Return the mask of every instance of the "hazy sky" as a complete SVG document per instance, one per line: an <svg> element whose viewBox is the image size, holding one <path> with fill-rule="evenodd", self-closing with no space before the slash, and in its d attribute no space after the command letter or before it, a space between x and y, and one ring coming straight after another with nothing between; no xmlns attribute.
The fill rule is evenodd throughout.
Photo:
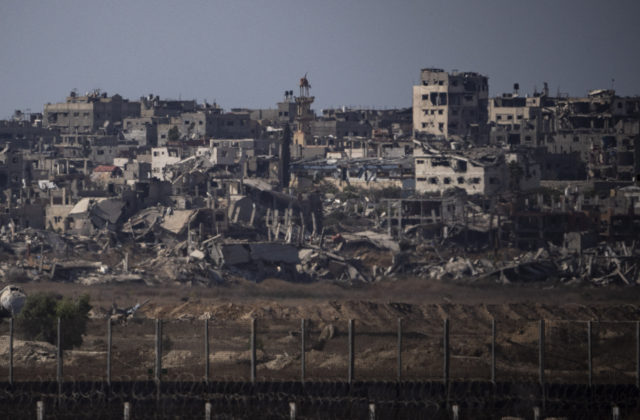
<svg viewBox="0 0 640 420"><path fill-rule="evenodd" d="M640 1L544 0L453 0L433 1L347 0L181 1L143 0L51 1L0 0L0 118L8 118L16 108L42 112L44 103L62 101L74 87L81 93L97 88L133 99L152 92L163 97L216 101L226 109L234 107L273 107L285 90L296 90L298 79L307 72L316 101L313 108L347 105L379 107L402 107L411 105L411 89L423 67L476 71L488 75L491 96L510 90L514 82L519 82L522 91L530 93L547 81L552 93L560 91L583 96L591 88L610 88L615 78L615 89L622 95L640 94Z"/></svg>

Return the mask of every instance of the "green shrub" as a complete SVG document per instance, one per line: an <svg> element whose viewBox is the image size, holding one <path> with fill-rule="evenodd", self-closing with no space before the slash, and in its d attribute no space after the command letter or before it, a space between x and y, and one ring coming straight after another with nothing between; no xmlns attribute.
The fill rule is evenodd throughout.
<svg viewBox="0 0 640 420"><path fill-rule="evenodd" d="M362 189L355 187L351 185L347 185L336 196L343 201L350 199L356 198L360 198L364 195Z"/></svg>
<svg viewBox="0 0 640 420"><path fill-rule="evenodd" d="M402 189L397 187L386 187L379 190L372 190L373 201L377 202L383 199L388 198L396 199L402 197Z"/></svg>
<svg viewBox="0 0 640 420"><path fill-rule="evenodd" d="M62 349L70 349L82 344L82 335L85 334L89 311L91 310L90 297L86 294L75 300L68 298L61 298L52 294L38 293L27 297L25 304L17 319L17 330L24 339L30 340L45 341L55 344L57 340L57 319L61 318L62 334Z"/></svg>

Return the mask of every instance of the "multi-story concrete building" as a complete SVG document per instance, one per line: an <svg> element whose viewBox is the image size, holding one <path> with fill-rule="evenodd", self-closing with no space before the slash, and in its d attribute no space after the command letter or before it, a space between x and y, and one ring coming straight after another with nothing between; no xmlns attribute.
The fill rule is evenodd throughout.
<svg viewBox="0 0 640 420"><path fill-rule="evenodd" d="M447 138L455 136L480 144L486 143L488 139L487 133L488 101L488 78L477 73L469 72L455 72L448 73L440 69L428 68L421 71L420 85L413 87L413 126L415 135L426 134Z"/></svg>
<svg viewBox="0 0 640 420"><path fill-rule="evenodd" d="M467 151L466 154L436 151L414 151L415 173L416 180L415 185L416 192L423 193L441 193L452 188L462 189L469 195L479 194L488 195L502 193L508 190L526 190L539 187L541 170L539 165L535 163L527 156L510 153L505 154L501 149L492 149L478 148Z"/></svg>
<svg viewBox="0 0 640 420"><path fill-rule="evenodd" d="M146 97L140 97L140 116L145 117L167 117L178 116L185 112L195 112L197 109L197 102L194 100L161 100L159 96L149 95Z"/></svg>
<svg viewBox="0 0 640 420"><path fill-rule="evenodd" d="M140 103L127 101L117 94L109 97L106 92L97 91L80 97L73 90L64 103L46 104L44 108L44 123L46 127L58 129L63 133L91 133L101 129L111 131L116 123L121 123L123 118L140 116Z"/></svg>
<svg viewBox="0 0 640 420"><path fill-rule="evenodd" d="M23 158L23 151L16 148L12 148L7 144L0 152L0 190L10 189L12 194L18 194L23 186L30 181L31 175L29 162L26 162Z"/></svg>
<svg viewBox="0 0 640 420"><path fill-rule="evenodd" d="M558 154L577 153L586 165L589 178L628 181L637 179L640 174L640 153L638 149L640 142L639 119L640 121L640 97L618 97L613 90L592 90L585 98L574 98L564 97L558 98L555 110L555 132L553 138L546 145L549 152Z"/></svg>
<svg viewBox="0 0 640 420"><path fill-rule="evenodd" d="M179 147L160 147L151 149L151 176L160 180L165 180L164 169L167 166L177 163L185 157L184 150Z"/></svg>
<svg viewBox="0 0 640 420"><path fill-rule="evenodd" d="M140 146L157 146L158 130L158 124L169 118L140 117L138 118L126 118L123 120L122 133L123 138L128 141L134 141Z"/></svg>
<svg viewBox="0 0 640 420"><path fill-rule="evenodd" d="M0 121L0 143L10 143L13 148L28 149L39 143L50 144L59 133L57 130L42 127L42 114L30 114L26 115L16 109L13 119Z"/></svg>
<svg viewBox="0 0 640 420"><path fill-rule="evenodd" d="M206 130L207 136L222 139L238 139L254 137L255 138L259 137L260 132L259 127L257 122L251 119L250 111L243 109L232 109L231 111L219 114L211 114L207 116L206 124L207 124Z"/></svg>
<svg viewBox="0 0 640 420"><path fill-rule="evenodd" d="M490 144L516 146L521 145L531 147L544 146L546 140L554 131L554 115L552 106L554 101L547 96L547 89L541 94L536 94L532 97L518 95L518 84L514 84L514 93L506 93L499 97L491 98L489 102L488 117L490 129Z"/></svg>
<svg viewBox="0 0 640 420"><path fill-rule="evenodd" d="M331 137L340 140L350 137L370 137L372 133L372 127L363 111L359 110L343 109L329 109L323 111L323 116L311 122L311 133L314 138Z"/></svg>

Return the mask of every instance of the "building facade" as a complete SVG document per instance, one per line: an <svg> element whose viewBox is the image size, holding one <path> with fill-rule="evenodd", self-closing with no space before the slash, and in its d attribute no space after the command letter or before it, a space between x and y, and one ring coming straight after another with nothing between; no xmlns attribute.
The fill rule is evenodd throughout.
<svg viewBox="0 0 640 420"><path fill-rule="evenodd" d="M487 142L488 98L488 78L477 73L469 72L455 72L448 73L440 69L428 68L421 71L420 85L413 87L413 126L415 135L424 134L447 138L455 136L468 140L476 144L483 144Z"/></svg>
<svg viewBox="0 0 640 420"><path fill-rule="evenodd" d="M59 129L61 133L92 133L100 129L111 131L116 123L121 123L123 118L140 116L140 103L127 101L117 94L109 97L106 92L95 91L79 97L73 90L64 103L46 104L44 108L44 125L50 128Z"/></svg>

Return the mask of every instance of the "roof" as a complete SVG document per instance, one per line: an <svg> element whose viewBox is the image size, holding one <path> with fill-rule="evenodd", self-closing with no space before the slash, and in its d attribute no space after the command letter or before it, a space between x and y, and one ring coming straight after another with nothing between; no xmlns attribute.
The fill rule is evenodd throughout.
<svg viewBox="0 0 640 420"><path fill-rule="evenodd" d="M91 216L101 219L101 220L112 224L116 224L121 215L125 204L122 200L115 198L108 198L110 199L100 200L91 210Z"/></svg>
<svg viewBox="0 0 640 420"><path fill-rule="evenodd" d="M91 203L100 202L107 199L103 197L85 197L78 201L69 213L70 215L74 214L78 214L87 213L89 210Z"/></svg>
<svg viewBox="0 0 640 420"><path fill-rule="evenodd" d="M259 178L245 178L243 179L242 180L243 184L248 185L262 191L269 191L273 190L273 188L271 184L263 179Z"/></svg>
<svg viewBox="0 0 640 420"><path fill-rule="evenodd" d="M93 169L93 171L94 173L99 172L113 172L119 169L117 166L113 165L100 165Z"/></svg>
<svg viewBox="0 0 640 420"><path fill-rule="evenodd" d="M198 210L173 210L173 214L165 215L163 222L161 223L161 227L177 235L179 235L186 227L190 219Z"/></svg>
<svg viewBox="0 0 640 420"><path fill-rule="evenodd" d="M467 161L476 166L486 167L498 165L504 161L505 152L501 149L493 147L481 147L456 151L444 150L440 150L432 148L427 145L423 145L423 153L421 154L414 153L414 159L425 158L440 158L455 159Z"/></svg>

